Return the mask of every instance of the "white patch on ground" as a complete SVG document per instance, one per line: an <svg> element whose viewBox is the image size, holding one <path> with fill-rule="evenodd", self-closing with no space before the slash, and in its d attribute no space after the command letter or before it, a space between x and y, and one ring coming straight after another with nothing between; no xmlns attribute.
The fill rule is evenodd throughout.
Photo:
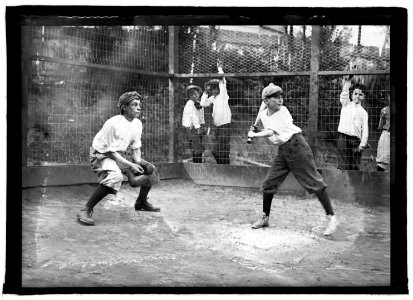
<svg viewBox="0 0 413 300"><path fill-rule="evenodd" d="M276 249L279 251L286 251L289 247L300 246L313 243L314 241L314 237L302 234L289 230L285 230L277 228L267 228L259 230L253 230L248 226L235 227L237 228L230 227L225 230L217 230L222 231L220 234L229 234L228 240L235 244L243 244L257 248L266 250L271 249Z"/></svg>
<svg viewBox="0 0 413 300"><path fill-rule="evenodd" d="M219 199L211 199L211 195L218 194L220 188L199 187L191 193L195 194L194 200L184 202L173 194L164 198L169 200L162 203L164 220L171 229L178 235L181 240L197 249L214 251L238 262L242 261L244 266L249 262L253 267L269 269L264 265L275 264L273 271L278 272L280 265L284 270L286 265L294 265L299 263L303 260L316 260L326 256L333 256L350 250L360 233L364 227L364 216L363 209L333 199L333 206L341 223L336 233L331 237L324 237L322 233L326 225L326 217L317 199L299 199L293 196L274 198L272 206L272 213L269 227L254 230L250 227L262 213L262 202L260 193L247 195L243 198L238 197L234 199L231 188L226 188ZM250 199L254 196L259 198L255 201Z"/></svg>

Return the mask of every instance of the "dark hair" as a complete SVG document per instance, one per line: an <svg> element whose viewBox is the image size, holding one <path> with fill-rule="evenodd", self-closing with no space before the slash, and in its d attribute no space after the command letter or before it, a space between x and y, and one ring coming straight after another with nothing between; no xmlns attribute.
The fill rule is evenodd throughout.
<svg viewBox="0 0 413 300"><path fill-rule="evenodd" d="M352 84L350 88L349 89L349 96L351 101L353 100L352 97L353 93L355 89L358 89L362 91L364 95L366 95L365 90L364 92L365 86L361 84Z"/></svg>
<svg viewBox="0 0 413 300"><path fill-rule="evenodd" d="M197 89L193 88L194 89L190 89L188 92L188 96L191 98L195 91L196 92L200 95L202 92L201 92Z"/></svg>
<svg viewBox="0 0 413 300"><path fill-rule="evenodd" d="M124 115L125 109L124 108L125 106L129 106L129 104L131 102L127 102L129 103L124 104L120 107L120 114L123 115Z"/></svg>

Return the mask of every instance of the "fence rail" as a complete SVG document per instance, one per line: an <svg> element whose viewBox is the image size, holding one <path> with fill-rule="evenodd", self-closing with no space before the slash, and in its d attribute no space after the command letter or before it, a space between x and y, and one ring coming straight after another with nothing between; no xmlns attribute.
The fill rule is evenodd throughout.
<svg viewBox="0 0 413 300"><path fill-rule="evenodd" d="M167 73L161 72L157 72L135 69L131 68L111 66L92 63L81 61L75 61L66 59L50 57L42 56L32 56L33 61L58 63L68 65L81 66L91 68L121 72L134 73L139 74L157 76L168 77L172 75Z"/></svg>

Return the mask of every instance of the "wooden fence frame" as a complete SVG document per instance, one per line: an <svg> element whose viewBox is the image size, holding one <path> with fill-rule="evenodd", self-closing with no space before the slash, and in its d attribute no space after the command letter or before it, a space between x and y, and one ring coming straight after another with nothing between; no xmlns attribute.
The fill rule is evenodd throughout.
<svg viewBox="0 0 413 300"><path fill-rule="evenodd" d="M169 58L168 72L158 72L132 69L124 67L108 66L86 62L36 55L30 56L31 43L27 25L22 27L22 59L21 63L22 73L22 120L24 120L22 131L22 165L27 167L27 123L28 89L31 71L31 61L36 60L81 66L92 68L103 69L111 71L126 72L145 75L158 76L168 78L169 84L169 120L168 127L169 139L168 143L169 145L168 162L178 162L177 143L177 127L174 123L174 119L177 112L175 103L176 93L175 87L179 78L211 78L216 77L216 73L178 74L179 67L178 63L179 59L179 26L168 26L169 34L168 52ZM312 25L311 50L311 58L310 71L280 72L227 73L224 73L225 77L256 77L269 76L273 77L298 76L308 76L310 81L309 109L308 128L308 141L313 150L316 145L318 120L318 109L319 93L318 84L319 76L325 76L334 75L338 76L351 75L390 75L390 70L359 70L337 71L319 71L320 59L320 49L321 31L319 25Z"/></svg>

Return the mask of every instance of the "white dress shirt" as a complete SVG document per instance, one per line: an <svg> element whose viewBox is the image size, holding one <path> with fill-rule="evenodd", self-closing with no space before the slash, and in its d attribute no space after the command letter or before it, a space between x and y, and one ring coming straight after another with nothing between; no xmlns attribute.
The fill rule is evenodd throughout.
<svg viewBox="0 0 413 300"><path fill-rule="evenodd" d="M268 108L266 108L258 115L263 125L264 129L269 129L274 130L275 134L269 137L268 136L269 141L275 145L279 145L283 144L289 140L294 134L303 132L300 128L293 124L293 119L287 108L285 106L281 106L280 110L274 113L270 116L268 116Z"/></svg>
<svg viewBox="0 0 413 300"><path fill-rule="evenodd" d="M122 151L126 151L129 145L131 145L131 149L137 149L141 147L142 124L140 120L135 118L131 121L129 121L122 115L116 115L106 121L100 131L96 135L93 141L92 146L96 150L101 153Z"/></svg>
<svg viewBox="0 0 413 300"><path fill-rule="evenodd" d="M182 126L185 127L190 128L194 127L196 129L200 128L201 124L205 124L204 117L204 108L198 109L195 107L195 103L191 100L188 100L184 108L182 119Z"/></svg>
<svg viewBox="0 0 413 300"><path fill-rule="evenodd" d="M220 93L216 96L212 96L208 97L204 92L201 98L200 104L205 107L209 106L213 103L213 111L212 115L215 126L220 126L231 123L231 111L228 103L229 97L226 87L226 81L224 77L219 83L219 87Z"/></svg>
<svg viewBox="0 0 413 300"><path fill-rule="evenodd" d="M338 132L351 136L358 137L361 141L360 145L364 147L367 143L368 137L368 113L360 104L356 104L352 101L350 101L349 94L349 90L344 89L340 96L340 101L342 105L339 124L338 128Z"/></svg>

